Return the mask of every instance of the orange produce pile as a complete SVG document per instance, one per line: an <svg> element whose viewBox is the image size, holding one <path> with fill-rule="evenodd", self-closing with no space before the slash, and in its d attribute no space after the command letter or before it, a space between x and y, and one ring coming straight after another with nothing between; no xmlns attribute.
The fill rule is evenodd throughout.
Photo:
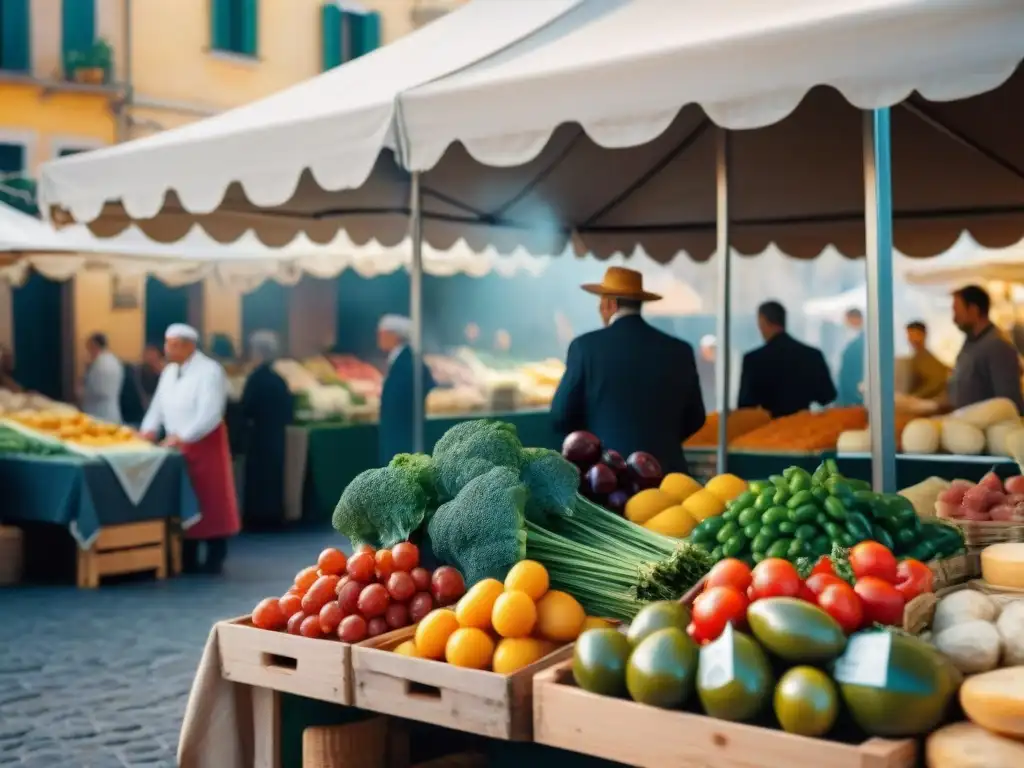
<svg viewBox="0 0 1024 768"><path fill-rule="evenodd" d="M769 423L771 418L768 412L759 408L743 408L729 413L727 421L727 444L731 444L738 438ZM709 414L703 426L683 444L686 448L717 447L720 415L717 411Z"/></svg>
<svg viewBox="0 0 1024 768"><path fill-rule="evenodd" d="M732 445L738 449L773 451L816 451L834 449L840 434L845 431L866 429L868 421L866 408L861 407L831 408L818 413L803 411L775 420L738 438Z"/></svg>

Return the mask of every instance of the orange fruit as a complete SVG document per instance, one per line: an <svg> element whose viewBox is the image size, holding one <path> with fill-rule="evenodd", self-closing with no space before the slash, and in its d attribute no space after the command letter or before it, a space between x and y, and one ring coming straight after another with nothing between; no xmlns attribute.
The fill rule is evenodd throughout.
<svg viewBox="0 0 1024 768"><path fill-rule="evenodd" d="M494 604L504 590L502 583L493 578L488 578L475 583L458 602L455 608L455 614L461 627L471 627L486 630L491 627L491 617Z"/></svg>
<svg viewBox="0 0 1024 768"><path fill-rule="evenodd" d="M586 614L581 605L569 594L561 591L551 590L537 604L537 631L543 638L557 642L570 642L576 640L580 633L586 620Z"/></svg>
<svg viewBox="0 0 1024 768"><path fill-rule="evenodd" d="M524 592L516 590L505 592L498 597L494 604L491 617L491 624L495 632L503 637L510 638L526 637L531 633L537 620L537 609L532 599Z"/></svg>
<svg viewBox="0 0 1024 768"><path fill-rule="evenodd" d="M454 612L448 609L435 609L426 615L417 626L415 633L415 645L420 657L438 660L444 658L446 644L453 633L460 627Z"/></svg>
<svg viewBox="0 0 1024 768"><path fill-rule="evenodd" d="M606 619L588 616L585 621L583 626L581 632L592 629L611 629L615 627L613 623Z"/></svg>
<svg viewBox="0 0 1024 768"><path fill-rule="evenodd" d="M402 655L410 657L418 658L419 654L414 640L407 640L398 645L393 652Z"/></svg>
<svg viewBox="0 0 1024 768"><path fill-rule="evenodd" d="M473 669L487 669L490 665L495 648L494 642L486 632L477 628L463 628L456 629L447 640L444 656L448 663L455 666Z"/></svg>
<svg viewBox="0 0 1024 768"><path fill-rule="evenodd" d="M524 592L535 602L541 599L548 590L549 586L549 576L543 565L535 561L529 560L524 560L515 564L507 574L504 584L506 590L516 590Z"/></svg>
<svg viewBox="0 0 1024 768"><path fill-rule="evenodd" d="M520 638L504 638L500 640L494 652L492 663L492 669L495 673L504 674L511 674L537 661L545 656L552 650L546 642L535 638L524 637Z"/></svg>

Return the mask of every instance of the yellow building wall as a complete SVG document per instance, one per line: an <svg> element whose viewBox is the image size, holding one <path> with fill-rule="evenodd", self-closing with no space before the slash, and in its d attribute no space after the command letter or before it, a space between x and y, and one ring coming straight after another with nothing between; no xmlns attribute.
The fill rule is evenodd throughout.
<svg viewBox="0 0 1024 768"><path fill-rule="evenodd" d="M125 362L139 362L144 343L144 332L145 290L140 291L138 309L112 309L112 276L104 271L88 271L77 274L73 281L73 297L72 304L74 313L73 332L74 355L76 376L80 376L85 372L84 345L86 340L92 333L102 332L107 335L111 350Z"/></svg>

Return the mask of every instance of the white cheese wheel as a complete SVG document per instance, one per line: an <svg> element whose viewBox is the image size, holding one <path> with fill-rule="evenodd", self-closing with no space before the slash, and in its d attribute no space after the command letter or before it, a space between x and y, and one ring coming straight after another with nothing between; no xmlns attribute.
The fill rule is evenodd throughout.
<svg viewBox="0 0 1024 768"><path fill-rule="evenodd" d="M871 448L870 431L866 430L848 430L840 433L837 442L836 449L838 453L855 453L870 452Z"/></svg>
<svg viewBox="0 0 1024 768"><path fill-rule="evenodd" d="M971 589L962 589L947 595L939 600L932 619L932 631L937 635L955 625L975 621L994 622L998 614L998 609L994 602L981 592Z"/></svg>
<svg viewBox="0 0 1024 768"><path fill-rule="evenodd" d="M996 624L996 628L1000 636L1002 645L1002 666L1024 666L1024 600L1016 600L1003 607Z"/></svg>
<svg viewBox="0 0 1024 768"><path fill-rule="evenodd" d="M960 701L966 715L971 721L992 732L1016 738L1024 738L1024 667L1018 666L995 670L966 678L960 690Z"/></svg>
<svg viewBox="0 0 1024 768"><path fill-rule="evenodd" d="M940 432L939 423L933 419L923 418L917 418L908 422L901 434L900 440L902 451L909 454L933 454L938 452L940 445Z"/></svg>
<svg viewBox="0 0 1024 768"><path fill-rule="evenodd" d="M1001 543L986 547L981 554L981 562L982 578L990 585L997 588L1016 589L1024 590L1024 543Z"/></svg>
<svg viewBox="0 0 1024 768"><path fill-rule="evenodd" d="M964 421L952 418L948 418L942 421L941 434L941 445L944 450L953 455L979 455L985 450L985 435L982 429Z"/></svg>
<svg viewBox="0 0 1024 768"><path fill-rule="evenodd" d="M1021 417L1014 402L1007 398L993 398L958 409L951 414L951 418L965 422L983 430L997 423L1014 420L1019 421Z"/></svg>
<svg viewBox="0 0 1024 768"><path fill-rule="evenodd" d="M973 674L990 671L999 665L1001 649L1001 641L999 632L993 624L983 620L974 620L956 624L938 633L934 638L934 646L952 662L959 671L965 674Z"/></svg>
<svg viewBox="0 0 1024 768"><path fill-rule="evenodd" d="M1020 419L1014 419L1010 421L1001 422L991 426L986 429L986 439L988 455L999 456L1010 456L1007 447L1007 440L1010 435L1016 432L1024 431L1024 426L1022 426Z"/></svg>
<svg viewBox="0 0 1024 768"><path fill-rule="evenodd" d="M959 722L940 729L929 736L926 742L926 761L928 768L1021 768L1024 764L1024 744L993 734L974 724L965 722Z"/></svg>

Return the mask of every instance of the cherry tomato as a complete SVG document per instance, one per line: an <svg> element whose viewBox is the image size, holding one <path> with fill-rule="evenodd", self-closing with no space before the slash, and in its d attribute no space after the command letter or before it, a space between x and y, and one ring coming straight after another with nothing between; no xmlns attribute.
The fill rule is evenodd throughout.
<svg viewBox="0 0 1024 768"><path fill-rule="evenodd" d="M419 565L419 551L417 547L410 542L402 542L392 547L392 552L395 570L410 571Z"/></svg>
<svg viewBox="0 0 1024 768"><path fill-rule="evenodd" d="M801 586L798 596L798 599L817 605L817 595L809 588L805 582Z"/></svg>
<svg viewBox="0 0 1024 768"><path fill-rule="evenodd" d="M865 624L877 623L885 625L898 626L902 624L905 602L903 597L892 584L880 578L873 576L868 576L858 579L853 589L862 601Z"/></svg>
<svg viewBox="0 0 1024 768"><path fill-rule="evenodd" d="M382 549L377 551L375 555L375 567L377 578L381 583L385 583L394 570L394 560L392 552L386 549Z"/></svg>
<svg viewBox="0 0 1024 768"><path fill-rule="evenodd" d="M767 558L756 565L752 572L752 580L751 589L753 593L753 600L775 597L795 597L799 595L802 582L794 566L788 561L778 558Z"/></svg>
<svg viewBox="0 0 1024 768"><path fill-rule="evenodd" d="M817 605L834 619L847 635L854 633L863 625L863 608L861 599L851 586L838 580L835 582L827 584L817 596Z"/></svg>
<svg viewBox="0 0 1024 768"><path fill-rule="evenodd" d="M411 575L402 571L393 572L387 581L387 589L392 599L399 602L407 602L417 591L416 585Z"/></svg>
<svg viewBox="0 0 1024 768"><path fill-rule="evenodd" d="M336 548L327 548L320 553L317 564L321 573L328 575L340 575L344 573L347 562L347 558L345 554Z"/></svg>
<svg viewBox="0 0 1024 768"><path fill-rule="evenodd" d="M368 619L376 617L383 616L387 609L390 599L387 589L382 584L369 584L363 589L358 598L357 602L359 613Z"/></svg>
<svg viewBox="0 0 1024 768"><path fill-rule="evenodd" d="M380 616L370 619L367 623L367 637L375 637L387 632L389 628L384 618Z"/></svg>
<svg viewBox="0 0 1024 768"><path fill-rule="evenodd" d="M286 629L288 633L296 635L300 634L300 628L303 622L307 617L303 612L299 611L291 616L288 621Z"/></svg>
<svg viewBox="0 0 1024 768"><path fill-rule="evenodd" d="M428 570L422 567L416 567L409 572L416 586L416 591L421 592L430 591L431 574Z"/></svg>
<svg viewBox="0 0 1024 768"><path fill-rule="evenodd" d="M897 580L895 586L907 603L921 594L933 592L934 575L931 569L925 564L917 560L908 558L900 562L897 567Z"/></svg>
<svg viewBox="0 0 1024 768"><path fill-rule="evenodd" d="M301 596L292 593L288 593L279 599L279 605L283 615L288 618L301 611Z"/></svg>
<svg viewBox="0 0 1024 768"><path fill-rule="evenodd" d="M310 566L299 571L296 576L294 582L294 588L298 591L302 593L308 590L319 577L317 566Z"/></svg>
<svg viewBox="0 0 1024 768"><path fill-rule="evenodd" d="M858 580L865 577L876 577L893 585L897 579L897 561L892 552L886 546L874 541L863 541L852 548L849 553L849 561L855 576Z"/></svg>
<svg viewBox="0 0 1024 768"><path fill-rule="evenodd" d="M751 570L746 564L736 558L727 558L716 563L710 570L705 579L705 590L718 586L730 587L742 593L746 592L752 581Z"/></svg>
<svg viewBox="0 0 1024 768"><path fill-rule="evenodd" d="M348 560L346 569L348 574L355 580L368 583L373 580L375 572L375 560L374 555L367 552L361 552L354 555Z"/></svg>
<svg viewBox="0 0 1024 768"><path fill-rule="evenodd" d="M359 596L367 584L352 579L345 586L340 588L338 592L338 602L344 614L347 615L357 613Z"/></svg>
<svg viewBox="0 0 1024 768"><path fill-rule="evenodd" d="M339 638L342 642L351 643L358 643L367 638L367 623L365 619L357 614L353 614L345 617L339 624L337 632Z"/></svg>
<svg viewBox="0 0 1024 768"><path fill-rule="evenodd" d="M413 623L417 623L425 617L435 607L433 598L429 592L417 592L409 602L410 618Z"/></svg>
<svg viewBox="0 0 1024 768"><path fill-rule="evenodd" d="M702 592L696 599L692 607L692 620L697 634L709 641L717 639L728 623L738 626L744 624L748 602L742 593L730 587L718 586Z"/></svg>
<svg viewBox="0 0 1024 768"><path fill-rule="evenodd" d="M456 603L465 593L466 589L464 579L458 570L450 566L442 566L435 570L431 579L431 591L436 602L440 606L446 606Z"/></svg>
<svg viewBox="0 0 1024 768"><path fill-rule="evenodd" d="M354 554L367 553L371 555L375 555L375 549L371 546L367 544L360 544L354 549Z"/></svg>
<svg viewBox="0 0 1024 768"><path fill-rule="evenodd" d="M332 600L323 606L318 616L321 629L323 634L328 635L335 633L341 620L344 618L344 614L338 602Z"/></svg>
<svg viewBox="0 0 1024 768"><path fill-rule="evenodd" d="M823 591L823 589L831 584L847 584L843 580L833 574L823 573L812 574L806 581L805 585L813 594L818 595Z"/></svg>
<svg viewBox="0 0 1024 768"><path fill-rule="evenodd" d="M691 621L688 625L686 630L691 639L696 643L702 645L707 642L707 639L702 636L698 630L695 624Z"/></svg>
<svg viewBox="0 0 1024 768"><path fill-rule="evenodd" d="M384 617L389 629L398 629L410 625L410 616L408 607L402 603L392 603L388 605Z"/></svg>
<svg viewBox="0 0 1024 768"><path fill-rule="evenodd" d="M326 575L319 577L302 599L302 610L308 615L317 615L325 604L336 598L336 592L339 576Z"/></svg>
<svg viewBox="0 0 1024 768"><path fill-rule="evenodd" d="M255 608L252 613L252 621L255 626L262 629L273 630L279 630L285 628L287 620L290 616L286 616L281 608L280 601L278 598L269 597L262 600Z"/></svg>
<svg viewBox="0 0 1024 768"><path fill-rule="evenodd" d="M824 574L836 576L831 560L827 555L822 555L818 560L812 569L811 575Z"/></svg>

